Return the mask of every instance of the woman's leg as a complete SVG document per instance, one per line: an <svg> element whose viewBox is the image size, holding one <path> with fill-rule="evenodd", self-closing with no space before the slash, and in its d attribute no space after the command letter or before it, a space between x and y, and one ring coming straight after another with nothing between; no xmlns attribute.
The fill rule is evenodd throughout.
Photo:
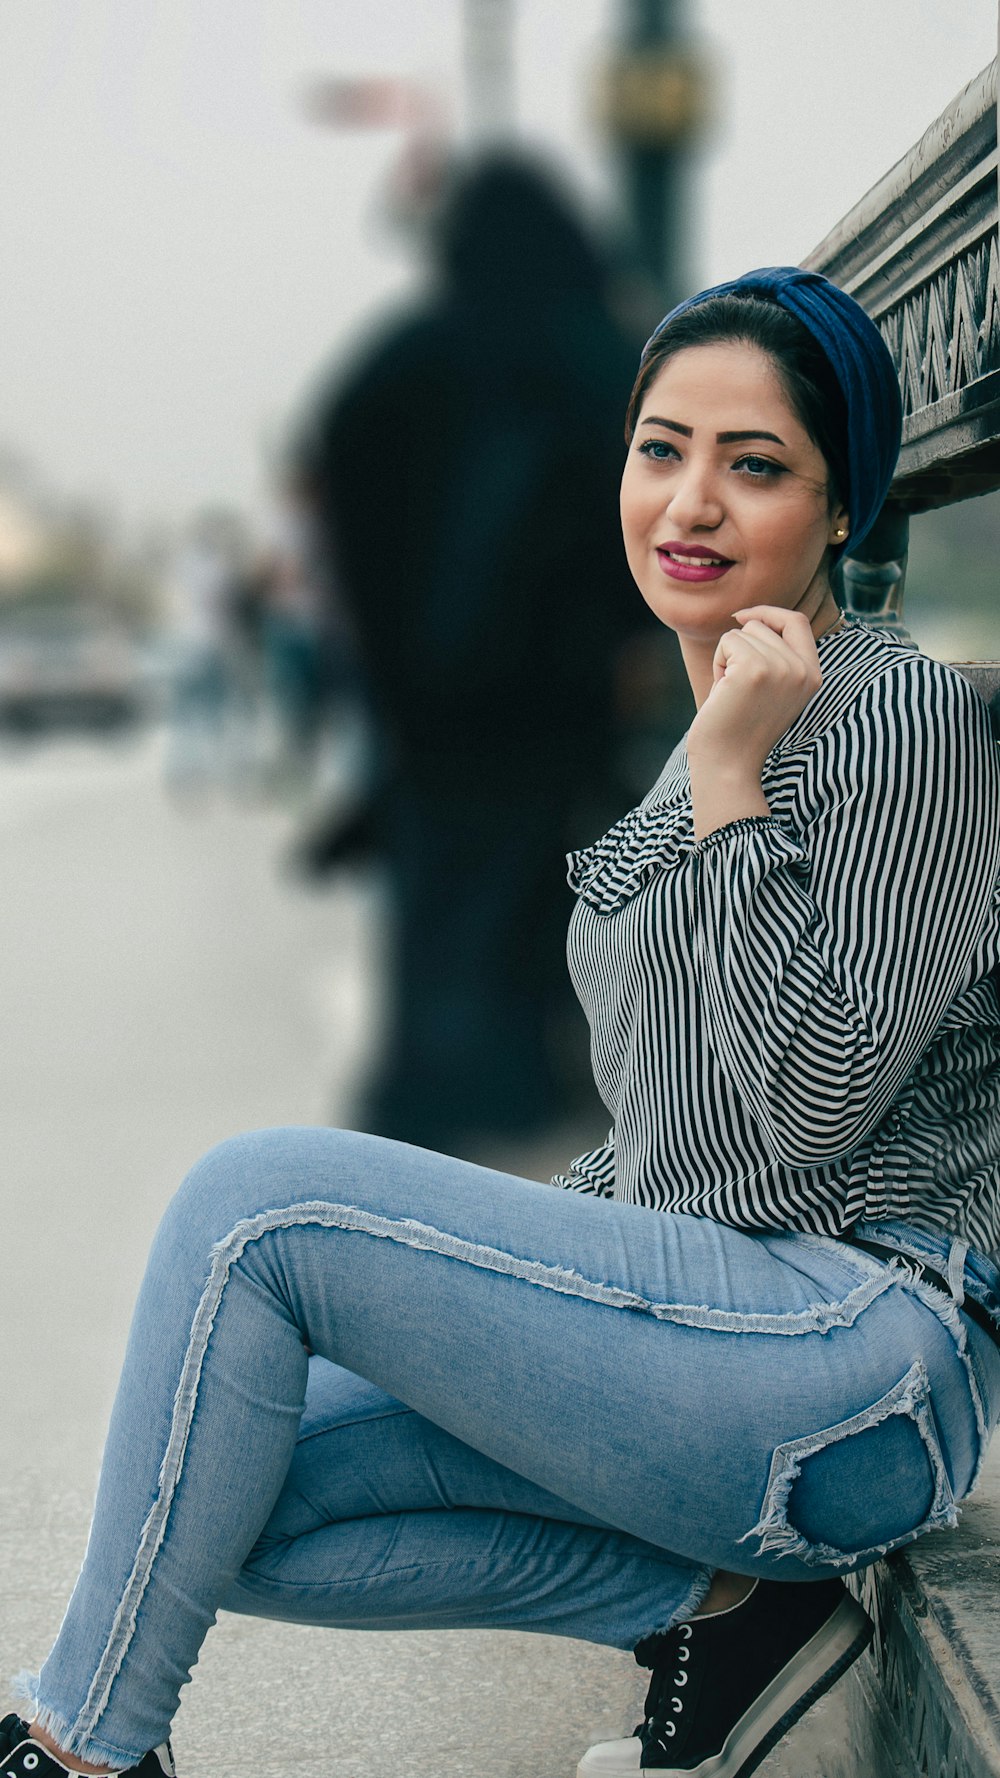
<svg viewBox="0 0 1000 1778"><path fill-rule="evenodd" d="M798 1580L861 1563L930 1524L949 1522L979 1458L979 1429L952 1331L877 1263L822 1238L750 1237L701 1219L669 1216L528 1184L402 1145L325 1129L264 1132L223 1144L194 1169L162 1222L139 1301L109 1438L88 1557L38 1691L43 1723L83 1758L128 1764L162 1737L202 1639L274 1509L294 1454L308 1371L305 1346L383 1388L457 1440L604 1526L702 1567L701 1589L716 1566ZM665 1563L662 1608L636 1610L629 1639L664 1629L693 1609L692 1573ZM613 1642L623 1633L622 1587L610 1587L605 1607L617 1628L587 1632ZM531 1623L533 1603L524 1598L506 1622ZM440 1535L451 1537L462 1514L444 1512Z"/></svg>
<svg viewBox="0 0 1000 1778"><path fill-rule="evenodd" d="M223 1604L224 1609L265 1617L348 1628L515 1627L633 1647L637 1625L660 1619L673 1601L692 1603L704 1587L704 1569L604 1526L582 1511L479 1453L373 1385L325 1360L313 1357L298 1441L278 1501Z"/></svg>

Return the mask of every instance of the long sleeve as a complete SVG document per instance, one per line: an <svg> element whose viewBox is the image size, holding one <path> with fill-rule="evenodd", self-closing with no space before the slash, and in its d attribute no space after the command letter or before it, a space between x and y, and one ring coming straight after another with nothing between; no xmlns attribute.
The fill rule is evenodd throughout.
<svg viewBox="0 0 1000 1778"><path fill-rule="evenodd" d="M960 676L923 657L915 657L874 679L811 747L797 796L780 814L735 822L700 841L693 908L697 978L718 1060L777 1159L795 1168L815 1166L847 1154L874 1130L929 1041L958 988L992 901L1000 858L1000 771L984 705Z"/></svg>
<svg viewBox="0 0 1000 1778"><path fill-rule="evenodd" d="M575 1159L566 1174L556 1174L551 1181L551 1185L599 1196L613 1197L615 1180L614 1133L612 1129L605 1143Z"/></svg>

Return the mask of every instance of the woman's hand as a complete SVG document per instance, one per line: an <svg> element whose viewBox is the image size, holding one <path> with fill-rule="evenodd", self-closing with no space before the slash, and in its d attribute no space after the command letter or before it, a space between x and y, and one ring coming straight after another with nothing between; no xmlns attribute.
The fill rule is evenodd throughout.
<svg viewBox="0 0 1000 1778"><path fill-rule="evenodd" d="M822 685L822 675L810 621L802 612L768 606L756 606L733 613L742 627L726 632L719 641L713 661L713 686L688 730L688 756L759 780L767 755Z"/></svg>

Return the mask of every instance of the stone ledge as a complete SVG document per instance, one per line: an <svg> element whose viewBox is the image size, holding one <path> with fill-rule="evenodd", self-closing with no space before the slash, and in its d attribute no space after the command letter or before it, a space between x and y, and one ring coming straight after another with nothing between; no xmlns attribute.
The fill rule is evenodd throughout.
<svg viewBox="0 0 1000 1778"><path fill-rule="evenodd" d="M848 1736L845 1744L827 1751L818 1778L958 1778L1000 1778L1000 1444L989 1456L980 1488L963 1509L958 1531L933 1532L850 1582L876 1621L876 1639L844 1681Z"/></svg>

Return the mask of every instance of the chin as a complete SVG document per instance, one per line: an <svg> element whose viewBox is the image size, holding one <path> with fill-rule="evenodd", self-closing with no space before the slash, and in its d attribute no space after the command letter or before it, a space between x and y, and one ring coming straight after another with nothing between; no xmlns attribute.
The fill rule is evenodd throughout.
<svg viewBox="0 0 1000 1778"><path fill-rule="evenodd" d="M644 595L646 602L658 620L680 636L704 642L716 642L725 631L738 627L730 614L748 601L741 601L737 593L723 601L724 610L714 600L711 605L698 606L695 598L666 594L661 586L654 595Z"/></svg>

